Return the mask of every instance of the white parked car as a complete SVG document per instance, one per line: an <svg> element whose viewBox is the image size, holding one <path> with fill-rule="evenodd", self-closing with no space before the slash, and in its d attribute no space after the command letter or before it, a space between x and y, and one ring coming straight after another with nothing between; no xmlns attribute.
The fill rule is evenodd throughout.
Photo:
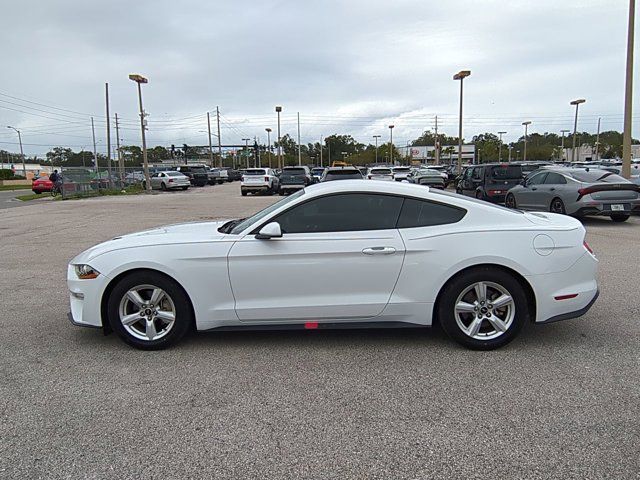
<svg viewBox="0 0 640 480"><path fill-rule="evenodd" d="M391 168L394 176L394 179L397 181L407 180L409 175L411 172L411 168L407 166L399 166Z"/></svg>
<svg viewBox="0 0 640 480"><path fill-rule="evenodd" d="M190 187L190 179L185 175L177 171L161 171L152 174L150 177L150 181L152 189L169 190L177 189L186 190Z"/></svg>
<svg viewBox="0 0 640 480"><path fill-rule="evenodd" d="M251 168L245 170L241 179L241 193L244 197L249 193L255 193L262 192L272 194L277 193L279 189L279 181L273 170L269 168Z"/></svg>
<svg viewBox="0 0 640 480"><path fill-rule="evenodd" d="M245 219L172 225L114 238L82 252L69 263L68 272L72 323L115 331L124 341L138 348L158 349L178 341L188 330L279 328L307 329L364 326L430 326L437 319L448 334L462 345L477 349L494 349L512 340L527 322L544 323L581 316L592 306L599 292L596 281L597 259L584 241L585 230L579 221L567 216L545 213L523 213L440 190L399 182L379 183L347 180L316 184L299 191Z"/></svg>
<svg viewBox="0 0 640 480"><path fill-rule="evenodd" d="M368 169L366 177L367 179L371 180L394 181L394 175L392 169L388 167L372 167Z"/></svg>

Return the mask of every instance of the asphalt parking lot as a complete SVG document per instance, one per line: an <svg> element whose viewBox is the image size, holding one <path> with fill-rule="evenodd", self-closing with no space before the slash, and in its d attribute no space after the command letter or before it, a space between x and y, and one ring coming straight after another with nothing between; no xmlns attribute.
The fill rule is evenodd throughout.
<svg viewBox="0 0 640 480"><path fill-rule="evenodd" d="M454 478L638 478L640 470L640 272L640 217L618 225L606 219L587 219L588 240L600 260L601 297L583 318L542 326L529 326L513 344L494 352L467 351L447 339L439 329L414 330L212 333L193 335L167 352L141 352L128 347L112 335L73 326L67 320L66 264L78 251L120 234L168 223L246 216L280 197L240 196L238 183L174 193L40 203L0 211L0 342L0 405L0 478L18 478Z"/></svg>

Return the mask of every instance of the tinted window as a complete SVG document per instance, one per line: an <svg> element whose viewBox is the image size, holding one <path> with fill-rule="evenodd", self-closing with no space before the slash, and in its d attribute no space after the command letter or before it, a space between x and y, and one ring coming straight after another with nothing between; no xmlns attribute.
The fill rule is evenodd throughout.
<svg viewBox="0 0 640 480"><path fill-rule="evenodd" d="M295 175L305 175L306 173L305 169L303 168L284 168L282 174Z"/></svg>
<svg viewBox="0 0 640 480"><path fill-rule="evenodd" d="M372 169L370 172L370 174L375 175L388 175L392 174L392 171L389 169Z"/></svg>
<svg viewBox="0 0 640 480"><path fill-rule="evenodd" d="M321 197L294 207L280 215L273 220L280 223L283 233L302 233L325 232L355 231L389 229L395 228L403 201L402 197L372 194L341 194Z"/></svg>
<svg viewBox="0 0 640 480"><path fill-rule="evenodd" d="M355 179L362 179L362 174L357 170L347 169L349 170L328 170L324 180L334 180Z"/></svg>
<svg viewBox="0 0 640 480"><path fill-rule="evenodd" d="M527 180L527 185L536 185L544 183L545 179L547 175L547 172L541 172L533 175L529 178Z"/></svg>
<svg viewBox="0 0 640 480"><path fill-rule="evenodd" d="M590 183L600 182L613 183L628 183L628 181L622 177L613 173L602 170L586 170L584 171L576 171L569 173L572 177L581 182Z"/></svg>
<svg viewBox="0 0 640 480"><path fill-rule="evenodd" d="M398 222L398 228L406 228L430 226L455 223L462 219L465 215L466 211L460 208L450 206L432 202L406 198Z"/></svg>
<svg viewBox="0 0 640 480"><path fill-rule="evenodd" d="M245 175L265 175L266 173L264 169L249 169L244 172Z"/></svg>
<svg viewBox="0 0 640 480"><path fill-rule="evenodd" d="M476 168L472 169L472 177L475 179L479 179L480 177L481 172L481 168Z"/></svg>
<svg viewBox="0 0 640 480"><path fill-rule="evenodd" d="M548 173L546 178L544 182L546 184L567 184L566 180L563 176L559 174L554 172L549 172L551 173Z"/></svg>
<svg viewBox="0 0 640 480"><path fill-rule="evenodd" d="M495 166L491 168L491 176L495 179L500 179L498 180L507 179L522 179L522 167L514 165L506 165L504 166Z"/></svg>

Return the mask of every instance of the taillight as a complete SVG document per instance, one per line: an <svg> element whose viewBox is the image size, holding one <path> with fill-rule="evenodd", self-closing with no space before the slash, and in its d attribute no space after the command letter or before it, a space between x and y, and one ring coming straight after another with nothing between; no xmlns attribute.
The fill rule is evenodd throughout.
<svg viewBox="0 0 640 480"><path fill-rule="evenodd" d="M173 179L169 179L168 181L169 183L173 183L175 181Z"/></svg>
<svg viewBox="0 0 640 480"><path fill-rule="evenodd" d="M264 180L268 182L269 181L269 177L265 176L264 179Z"/></svg>
<svg viewBox="0 0 640 480"><path fill-rule="evenodd" d="M593 250L591 248L586 241L583 241L583 245L584 247L590 254L595 255Z"/></svg>

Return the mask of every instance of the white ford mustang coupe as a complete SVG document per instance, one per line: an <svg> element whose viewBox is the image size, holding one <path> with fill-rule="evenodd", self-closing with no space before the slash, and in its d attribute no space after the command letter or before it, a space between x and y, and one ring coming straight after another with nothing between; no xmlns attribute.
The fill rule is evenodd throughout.
<svg viewBox="0 0 640 480"><path fill-rule="evenodd" d="M122 236L90 248L71 260L68 270L71 310L69 317L73 324L113 330L126 342L141 349L160 349L176 342L191 328L199 330L325 328L429 326L437 320L452 339L467 347L486 350L499 347L513 339L526 322L545 323L584 315L598 297L596 257L584 241L585 230L579 221L567 216L545 213L525 213L422 186L395 182L346 181L313 184L246 219L173 225Z"/></svg>

